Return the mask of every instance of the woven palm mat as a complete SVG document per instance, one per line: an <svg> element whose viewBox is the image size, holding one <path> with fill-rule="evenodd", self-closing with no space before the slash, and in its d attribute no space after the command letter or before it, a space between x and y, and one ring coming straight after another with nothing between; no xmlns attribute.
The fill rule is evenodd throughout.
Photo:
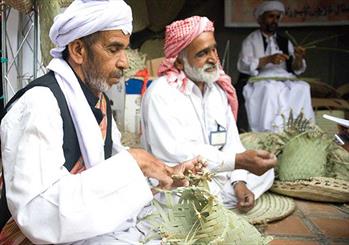
<svg viewBox="0 0 349 245"><path fill-rule="evenodd" d="M282 219L288 216L294 211L296 206L293 198L291 198L268 192L266 192L259 198L256 201L255 207L246 214L240 213L236 208L231 211L242 216L248 220L251 224L255 225L264 224Z"/></svg>
<svg viewBox="0 0 349 245"><path fill-rule="evenodd" d="M273 185L271 191L281 194L289 196L294 197L315 201L336 202L344 203L345 202L349 202L349 182L347 181L332 178L324 177L313 177L308 180L286 181L279 181L275 180Z"/></svg>

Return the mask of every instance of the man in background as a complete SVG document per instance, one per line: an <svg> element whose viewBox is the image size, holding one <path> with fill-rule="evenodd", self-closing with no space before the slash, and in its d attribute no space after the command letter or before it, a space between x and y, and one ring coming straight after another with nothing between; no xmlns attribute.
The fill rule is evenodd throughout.
<svg viewBox="0 0 349 245"><path fill-rule="evenodd" d="M306 69L305 56L305 49L299 46L295 47L287 38L278 33L278 26L285 12L284 5L278 1L264 1L255 9L255 16L261 28L248 35L243 42L237 65L240 75L237 87L241 107L238 120L243 120L244 116L244 110L246 107L249 128L238 121L240 128L259 132L268 131L273 131L275 132L283 130L283 121L282 114L286 119L292 109L295 116L303 110L306 118L310 120L314 120L314 114L311 103L310 87L308 83L297 79L296 75L303 73ZM254 78L253 82L246 83L250 78Z"/></svg>

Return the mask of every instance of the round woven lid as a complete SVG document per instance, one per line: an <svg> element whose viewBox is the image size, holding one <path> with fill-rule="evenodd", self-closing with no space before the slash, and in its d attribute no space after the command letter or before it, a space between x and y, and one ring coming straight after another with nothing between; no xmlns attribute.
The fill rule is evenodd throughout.
<svg viewBox="0 0 349 245"><path fill-rule="evenodd" d="M347 181L332 178L324 177L314 177L309 180L285 181L281 181L275 180L273 185L271 191L281 194L289 196L294 197L315 201L332 202L349 202L349 182Z"/></svg>
<svg viewBox="0 0 349 245"><path fill-rule="evenodd" d="M252 224L265 224L274 221L282 219L286 217L292 213L295 209L295 203L293 199L288 197L283 196L268 192L266 192L259 198L256 201L255 207L247 213L240 213L236 208L231 210L234 212L244 217Z"/></svg>

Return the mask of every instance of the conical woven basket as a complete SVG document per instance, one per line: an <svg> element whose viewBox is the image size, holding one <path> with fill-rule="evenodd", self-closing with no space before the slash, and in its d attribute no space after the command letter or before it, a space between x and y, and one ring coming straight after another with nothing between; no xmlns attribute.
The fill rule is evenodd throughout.
<svg viewBox="0 0 349 245"><path fill-rule="evenodd" d="M8 5L13 8L17 10L22 13L26 14L32 11L33 7L33 1L31 0L4 0L5 4Z"/></svg>
<svg viewBox="0 0 349 245"><path fill-rule="evenodd" d="M292 138L286 145L283 150L283 152L278 163L278 175L280 180L291 181L289 180L307 179L313 177L325 176L326 174L327 150L328 144L323 142L323 139L319 138L313 139L315 138L310 139L303 134L297 136Z"/></svg>
<svg viewBox="0 0 349 245"><path fill-rule="evenodd" d="M349 182L332 178L322 177L315 177L308 180L286 181L274 181L271 191L281 194L289 196L294 197L315 201L332 202L338 202L340 203L345 202L349 202Z"/></svg>
<svg viewBox="0 0 349 245"><path fill-rule="evenodd" d="M254 208L247 213L241 213L236 209L232 209L233 212L243 217L248 220L248 222L255 225L264 224L282 219L293 213L296 206L293 198L283 196L269 192L265 192L261 197L257 199Z"/></svg>

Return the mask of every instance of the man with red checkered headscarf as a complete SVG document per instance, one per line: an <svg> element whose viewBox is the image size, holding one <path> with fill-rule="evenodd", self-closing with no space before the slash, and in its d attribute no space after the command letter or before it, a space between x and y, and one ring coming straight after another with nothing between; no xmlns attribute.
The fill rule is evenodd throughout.
<svg viewBox="0 0 349 245"><path fill-rule="evenodd" d="M216 47L213 24L207 17L194 16L183 20L176 21L166 27L164 51L165 51L165 59L160 66L158 72L159 78L153 82L145 94L142 103L142 144L146 149L160 159L171 164L200 155L207 160L210 171L217 173L217 179L210 187L212 192L218 195L227 207L236 207L246 211L253 207L255 199L271 187L274 177L273 167L276 163L276 157L268 152L245 150L240 141L236 125L237 101L235 91L231 84L230 77L225 74L220 65Z"/></svg>

